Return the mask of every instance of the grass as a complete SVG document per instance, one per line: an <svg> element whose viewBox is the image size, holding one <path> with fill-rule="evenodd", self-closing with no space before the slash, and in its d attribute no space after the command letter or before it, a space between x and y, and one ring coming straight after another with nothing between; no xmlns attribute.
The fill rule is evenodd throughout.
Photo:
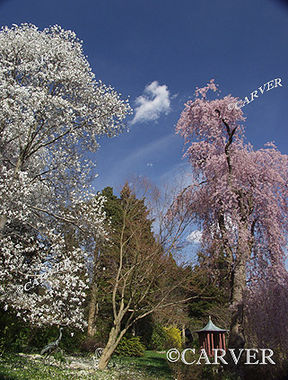
<svg viewBox="0 0 288 380"><path fill-rule="evenodd" d="M121 366L133 368L138 371L146 374L147 379L152 379L167 380L173 379L166 357L166 353L158 353L154 351L146 351L143 357L135 358L118 358L114 359L116 363L118 362Z"/></svg>
<svg viewBox="0 0 288 380"><path fill-rule="evenodd" d="M52 378L56 379L63 380L68 378L66 372L56 367L46 365L37 361L33 361L13 354L10 354L0 358L0 380L29 380L52 379Z"/></svg>
<svg viewBox="0 0 288 380"><path fill-rule="evenodd" d="M74 380L79 379L88 380L92 379L101 380L173 380L165 354L161 354L151 351L146 351L144 356L139 358L132 358L116 357L112 359L109 370L101 371L94 370L92 366L88 371L84 370L65 368L65 365L61 368L55 365L45 363L42 359L38 360L25 357L15 354L11 354L0 357L0 380L44 380L48 379L67 380Z"/></svg>

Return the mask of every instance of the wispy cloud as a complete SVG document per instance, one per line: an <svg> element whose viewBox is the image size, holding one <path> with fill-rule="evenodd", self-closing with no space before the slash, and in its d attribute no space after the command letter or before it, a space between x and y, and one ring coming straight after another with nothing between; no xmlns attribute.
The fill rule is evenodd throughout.
<svg viewBox="0 0 288 380"><path fill-rule="evenodd" d="M179 193L185 187L191 184L192 182L192 176L191 167L189 163L183 161L176 164L175 164L162 174L159 178L159 184L166 184L172 181L173 183L173 187L179 189Z"/></svg>
<svg viewBox="0 0 288 380"><path fill-rule="evenodd" d="M137 160L144 160L145 158L153 156L153 154L158 153L158 152L167 150L174 142L175 140L175 135L173 134L169 134L152 141L145 145L136 149L122 161L122 165L125 167L132 166L136 163Z"/></svg>
<svg viewBox="0 0 288 380"><path fill-rule="evenodd" d="M135 103L136 103L135 114L131 124L132 125L139 122L143 122L155 120L159 118L161 114L168 114L170 110L170 93L166 85L159 85L158 81L154 81L146 86L142 95L136 98Z"/></svg>
<svg viewBox="0 0 288 380"><path fill-rule="evenodd" d="M140 147L135 148L131 153L116 160L114 164L110 166L108 170L100 174L98 181L99 187L110 186L116 187L119 185L123 185L125 181L133 174L138 175L142 171L144 167L154 168L160 153L163 156L165 152L170 151L177 138L174 134L168 134L150 142Z"/></svg>

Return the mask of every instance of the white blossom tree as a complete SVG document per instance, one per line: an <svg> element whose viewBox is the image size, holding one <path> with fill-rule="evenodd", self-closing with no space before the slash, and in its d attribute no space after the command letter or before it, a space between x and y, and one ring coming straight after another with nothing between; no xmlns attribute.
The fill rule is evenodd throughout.
<svg viewBox="0 0 288 380"><path fill-rule="evenodd" d="M94 168L87 153L96 151L98 147L97 138L102 135L114 136L122 130L124 118L131 110L127 100L123 100L115 90L96 80L82 49L82 42L78 40L74 32L64 30L58 25L39 31L36 26L29 24L2 28L0 32L0 237L0 301L5 302L5 308L12 307L21 315L40 325L44 323L73 324L79 327L83 321L81 310L88 279L81 247L67 246L63 233L63 224L72 225L81 233L88 229L94 239L104 234L103 223L105 216L103 210L103 197L95 197L88 185ZM41 286L36 283L41 277Z"/></svg>

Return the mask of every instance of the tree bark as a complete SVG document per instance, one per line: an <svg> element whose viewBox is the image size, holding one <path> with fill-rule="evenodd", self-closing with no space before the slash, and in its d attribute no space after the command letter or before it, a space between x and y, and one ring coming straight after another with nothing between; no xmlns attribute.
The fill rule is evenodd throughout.
<svg viewBox="0 0 288 380"><path fill-rule="evenodd" d="M4 233L4 229L7 221L7 218L4 214L1 218L0 216L0 238L2 238Z"/></svg>
<svg viewBox="0 0 288 380"><path fill-rule="evenodd" d="M98 312L97 293L97 285L93 284L92 286L91 293L91 297L90 301L89 306L88 323L87 334L89 337L93 337L95 335L96 331L96 327L95 322Z"/></svg>
<svg viewBox="0 0 288 380"><path fill-rule="evenodd" d="M120 328L120 324L113 327L112 328L110 332L108 341L106 345L100 358L99 364L99 368L100 370L104 370L107 366L111 358L111 357L117 346L120 341L121 337L125 334L126 331L122 331L120 335L119 336Z"/></svg>
<svg viewBox="0 0 288 380"><path fill-rule="evenodd" d="M182 344L184 348L185 346L186 339L185 332L185 324L183 324L182 327Z"/></svg>
<svg viewBox="0 0 288 380"><path fill-rule="evenodd" d="M232 315L230 328L229 347L232 348L243 348L245 344L245 338L243 324L244 314L244 292L246 285L246 260L245 255L246 254L242 253L235 265L232 275L232 301L231 299Z"/></svg>

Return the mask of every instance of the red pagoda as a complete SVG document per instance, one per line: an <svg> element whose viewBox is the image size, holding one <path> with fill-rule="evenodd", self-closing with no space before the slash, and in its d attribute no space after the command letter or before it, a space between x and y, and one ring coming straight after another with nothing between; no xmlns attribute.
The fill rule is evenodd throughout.
<svg viewBox="0 0 288 380"><path fill-rule="evenodd" d="M201 349L205 349L207 355L211 357L214 356L213 351L213 349L223 349L226 351L225 337L225 333L229 330L222 329L214 325L212 321L210 316L209 315L209 320L207 324L203 329L194 331L198 333L199 337L199 341Z"/></svg>

